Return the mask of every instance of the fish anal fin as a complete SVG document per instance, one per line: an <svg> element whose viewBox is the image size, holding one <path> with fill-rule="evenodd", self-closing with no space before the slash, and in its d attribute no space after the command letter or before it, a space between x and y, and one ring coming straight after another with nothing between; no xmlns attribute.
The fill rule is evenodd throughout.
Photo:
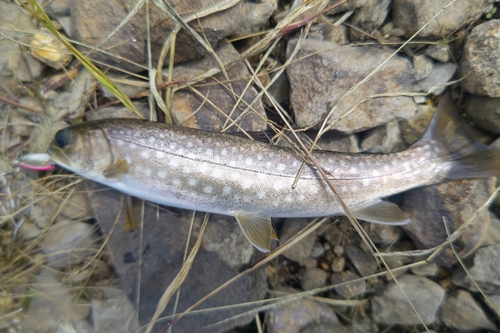
<svg viewBox="0 0 500 333"><path fill-rule="evenodd" d="M128 165L126 160L124 159L118 159L116 162L110 165L103 170L103 176L107 178L119 178L123 175L127 173L128 169Z"/></svg>
<svg viewBox="0 0 500 333"><path fill-rule="evenodd" d="M355 218L370 222L382 224L393 225L402 225L410 223L411 219L404 213L400 209L397 205L391 202L385 201L378 201L373 204L353 210L352 213Z"/></svg>
<svg viewBox="0 0 500 333"><path fill-rule="evenodd" d="M277 238L272 226L270 217L264 215L240 212L235 215L237 221L244 234L251 243L259 250L263 252L269 252L272 238Z"/></svg>

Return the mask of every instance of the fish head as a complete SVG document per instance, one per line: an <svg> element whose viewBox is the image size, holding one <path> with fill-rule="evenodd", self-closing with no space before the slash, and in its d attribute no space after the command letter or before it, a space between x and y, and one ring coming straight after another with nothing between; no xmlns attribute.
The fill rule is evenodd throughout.
<svg viewBox="0 0 500 333"><path fill-rule="evenodd" d="M100 173L111 164L114 162L112 150L106 135L106 130L104 124L97 122L89 122L82 124L76 125L65 128L58 131L50 145L47 152L56 163L62 167L78 174L88 177L95 173Z"/></svg>

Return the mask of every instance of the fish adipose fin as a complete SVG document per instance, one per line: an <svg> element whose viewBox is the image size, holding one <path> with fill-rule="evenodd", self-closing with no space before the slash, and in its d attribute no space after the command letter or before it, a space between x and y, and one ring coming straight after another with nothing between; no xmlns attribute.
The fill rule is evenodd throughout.
<svg viewBox="0 0 500 333"><path fill-rule="evenodd" d="M105 168L103 172L103 176L107 178L118 179L123 175L127 173L128 169L128 165L126 160L124 159L118 159L115 163L110 165L106 168Z"/></svg>
<svg viewBox="0 0 500 333"><path fill-rule="evenodd" d="M374 223L392 225L403 225L411 222L411 219L405 214L401 211L397 205L391 202L381 200L371 205L356 209L352 211L353 216L359 219L370 222Z"/></svg>
<svg viewBox="0 0 500 333"><path fill-rule="evenodd" d="M276 239L277 238L272 226L271 217L257 214L239 213L234 216L247 239L259 250L263 252L269 252L272 238Z"/></svg>
<svg viewBox="0 0 500 333"><path fill-rule="evenodd" d="M414 145L426 143L430 141L435 142L444 160L448 162L452 162L452 166L446 177L449 180L462 179L481 178L493 176L500 176L500 148L496 147L492 147L475 141L471 138L464 134L464 130L457 110L448 93L443 97L438 106L436 113L423 136Z"/></svg>

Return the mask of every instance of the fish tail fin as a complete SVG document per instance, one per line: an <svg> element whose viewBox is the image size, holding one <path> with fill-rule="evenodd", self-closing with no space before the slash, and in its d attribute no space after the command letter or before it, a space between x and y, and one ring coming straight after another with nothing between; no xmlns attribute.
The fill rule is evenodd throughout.
<svg viewBox="0 0 500 333"><path fill-rule="evenodd" d="M448 92L441 100L434 116L426 131L416 144L428 142L434 142L437 146L440 155L444 158L446 162L451 162L451 168L446 176L447 180L481 178L493 176L500 176L500 148L486 145L478 142L474 140L466 134L457 110Z"/></svg>

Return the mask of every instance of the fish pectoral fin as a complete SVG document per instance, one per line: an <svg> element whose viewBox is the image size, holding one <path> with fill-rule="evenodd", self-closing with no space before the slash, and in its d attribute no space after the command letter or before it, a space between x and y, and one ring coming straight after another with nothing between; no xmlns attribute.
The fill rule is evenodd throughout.
<svg viewBox="0 0 500 333"><path fill-rule="evenodd" d="M123 175L127 173L128 169L128 164L126 160L124 159L118 159L116 162L110 165L103 170L103 176L107 178L119 178Z"/></svg>
<svg viewBox="0 0 500 333"><path fill-rule="evenodd" d="M391 202L385 201L379 201L374 204L364 207L356 209L352 211L354 217L370 222L382 224L393 225L403 225L411 222L411 219L404 213L400 209L397 205Z"/></svg>
<svg viewBox="0 0 500 333"><path fill-rule="evenodd" d="M259 250L263 252L269 252L272 238L276 239L277 237L273 229L271 222L271 217L257 214L241 213L237 213L235 217L238 223L244 234L251 243Z"/></svg>

